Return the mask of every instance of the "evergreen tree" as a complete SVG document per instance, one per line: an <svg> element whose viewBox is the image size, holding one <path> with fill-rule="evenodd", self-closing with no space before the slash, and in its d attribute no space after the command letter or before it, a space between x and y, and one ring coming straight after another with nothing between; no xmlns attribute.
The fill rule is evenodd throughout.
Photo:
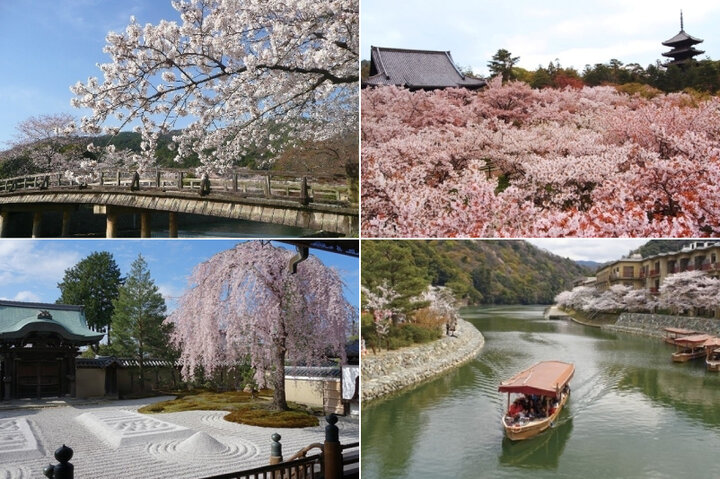
<svg viewBox="0 0 720 479"><path fill-rule="evenodd" d="M362 283L367 289L374 290L383 284L393 290L399 296L390 303L391 308L408 313L426 305L410 300L425 290L431 282L426 269L417 266L410 242L402 241L364 241L363 245L362 264Z"/></svg>
<svg viewBox="0 0 720 479"><path fill-rule="evenodd" d="M93 252L70 269L66 270L63 279L58 285L62 296L55 302L61 304L82 305L85 309L85 315L89 329L96 331L109 333L114 309L113 301L118 297L118 291L122 281L120 270L111 253L107 252ZM97 353L97 346L93 345L93 350Z"/></svg>
<svg viewBox="0 0 720 479"><path fill-rule="evenodd" d="M502 75L503 82L513 79L512 70L513 66L518 62L520 57L513 57L509 51L505 49L499 49L492 59L487 65L491 73L491 76Z"/></svg>
<svg viewBox="0 0 720 479"><path fill-rule="evenodd" d="M141 386L144 390L144 362L146 358L173 359L174 352L169 343L169 335L173 325L163 323L166 316L166 308L165 301L151 277L146 262L140 254L137 259L131 264L131 270L124 284L120 289L118 297L114 302L115 311L113 317L113 345L107 349L118 356L133 358L138 361Z"/></svg>

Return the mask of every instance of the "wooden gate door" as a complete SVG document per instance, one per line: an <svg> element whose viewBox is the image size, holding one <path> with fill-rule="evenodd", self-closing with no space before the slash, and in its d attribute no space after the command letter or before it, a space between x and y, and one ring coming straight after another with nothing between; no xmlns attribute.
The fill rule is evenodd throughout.
<svg viewBox="0 0 720 479"><path fill-rule="evenodd" d="M17 368L17 395L19 398L60 396L61 380L60 362L56 361L39 361L19 361Z"/></svg>

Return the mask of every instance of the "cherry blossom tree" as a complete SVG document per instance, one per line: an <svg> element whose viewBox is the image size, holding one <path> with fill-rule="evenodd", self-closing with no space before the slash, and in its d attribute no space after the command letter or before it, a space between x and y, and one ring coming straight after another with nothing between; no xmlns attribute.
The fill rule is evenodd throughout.
<svg viewBox="0 0 720 479"><path fill-rule="evenodd" d="M666 276L659 289L659 306L669 309L673 312L682 313L688 312L692 314L699 308L712 309L717 309L720 290L720 279L711 277L702 271L687 271Z"/></svg>
<svg viewBox="0 0 720 479"><path fill-rule="evenodd" d="M555 297L555 301L559 306L578 310L589 311L588 305L601 293L594 287L592 286L578 286L569 291L564 291L560 293Z"/></svg>
<svg viewBox="0 0 720 479"><path fill-rule="evenodd" d="M347 329L356 315L354 309L343 296L343 283L338 273L312 256L298 265L297 274L292 274L288 265L294 254L288 250L259 242L244 242L231 249L217 254L194 269L190 279L190 287L179 299L177 308L166 321L175 324L171 339L181 352L180 361L184 378L192 378L201 368L207 374L223 366L235 364L249 356L258 386L263 387L269 384L274 388L274 407L287 410L284 381L286 359L295 363L315 364L332 354L345 360L345 345Z"/></svg>
<svg viewBox="0 0 720 479"><path fill-rule="evenodd" d="M75 120L70 114L60 113L30 117L18 124L14 140L10 142L11 149L7 154L12 158L22 158L26 163L25 172L54 172L65 171L68 164L77 163L83 160L84 146L78 134Z"/></svg>
<svg viewBox="0 0 720 479"><path fill-rule="evenodd" d="M112 61L99 66L105 79L90 78L71 87L74 94L73 105L92 109L93 115L82 119L81 130L94 134L104 131L111 134L133 122L143 137L142 147L144 160L139 168L151 165L159 134L170 131L179 119L187 116L193 121L175 137L178 159L195 152L206 170L226 170L250 148L264 149L273 154L272 143L280 137L319 141L357 129L358 47L358 0L328 0L321 2L306 0L180 0L171 2L180 15L181 22L163 20L156 25L140 25L133 17L124 32L109 32L105 51Z"/></svg>
<svg viewBox="0 0 720 479"><path fill-rule="evenodd" d="M388 285L385 280L372 289L362 286L361 289L363 296L364 306L373 313L373 325L374 331L378 338L378 344L382 344L382 341L386 339L390 331L394 317L398 320L405 317L400 309L392 306L393 301L401 297L401 295L397 293Z"/></svg>
<svg viewBox="0 0 720 479"><path fill-rule="evenodd" d="M618 92L613 87L551 89L535 90L520 82L503 83L496 78L482 91L451 90L411 92L391 85L362 91L362 229L370 237L505 237L576 236L603 237L626 236L645 237L720 236L720 137L716 128L720 121L720 99L713 97L701 102L682 92L649 99Z"/></svg>

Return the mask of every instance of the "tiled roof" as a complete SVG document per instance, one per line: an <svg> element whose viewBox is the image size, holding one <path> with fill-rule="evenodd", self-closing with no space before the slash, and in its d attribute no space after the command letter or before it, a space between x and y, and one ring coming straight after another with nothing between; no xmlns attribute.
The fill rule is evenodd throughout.
<svg viewBox="0 0 720 479"><path fill-rule="evenodd" d="M392 85L403 86L413 89L432 89L454 87L479 88L485 85L485 81L468 77L462 74L456 66L449 51L414 50L378 47L372 46L371 51L371 57L370 78L364 83L369 86Z"/></svg>
<svg viewBox="0 0 720 479"><path fill-rule="evenodd" d="M138 367L139 363L136 359L128 358L119 358L112 356L101 356L94 358L76 358L76 368L106 368L114 364L120 367ZM144 366L149 367L174 367L173 363L165 360L151 359L146 359L144 362Z"/></svg>
<svg viewBox="0 0 720 479"><path fill-rule="evenodd" d="M31 303L8 301L0 301L0 340L19 340L31 333L52 333L57 334L66 340L79 344L91 344L100 341L104 334L90 330L87 326L82 306L63 305L47 303Z"/></svg>
<svg viewBox="0 0 720 479"><path fill-rule="evenodd" d="M329 367L295 366L285 366L285 376L299 378L297 377L314 378L341 378L341 369L336 366Z"/></svg>
<svg viewBox="0 0 720 479"><path fill-rule="evenodd" d="M682 29L679 33L670 39L662 42L663 45L668 46L672 46L676 44L686 43L690 44L694 44L703 42L704 40L696 38L688 34Z"/></svg>

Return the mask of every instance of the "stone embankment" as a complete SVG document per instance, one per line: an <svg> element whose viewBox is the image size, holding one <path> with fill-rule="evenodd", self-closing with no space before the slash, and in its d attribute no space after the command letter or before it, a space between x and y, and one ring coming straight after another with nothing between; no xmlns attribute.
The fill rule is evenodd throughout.
<svg viewBox="0 0 720 479"><path fill-rule="evenodd" d="M424 381L461 364L475 357L481 349L484 343L484 337L474 326L466 321L459 319L454 337L446 336L432 343L364 356L361 362L361 392L363 401L375 399Z"/></svg>
<svg viewBox="0 0 720 479"><path fill-rule="evenodd" d="M606 324L601 327L603 330L624 332L629 333L657 337L664 337L664 328L669 327L680 327L714 335L720 334L720 320L716 319L696 317L640 313L622 313L615 324Z"/></svg>

